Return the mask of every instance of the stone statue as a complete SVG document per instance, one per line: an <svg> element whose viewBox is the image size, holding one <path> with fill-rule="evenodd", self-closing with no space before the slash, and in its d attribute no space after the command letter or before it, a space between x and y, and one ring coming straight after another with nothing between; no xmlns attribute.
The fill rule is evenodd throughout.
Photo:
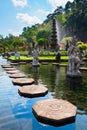
<svg viewBox="0 0 87 130"><path fill-rule="evenodd" d="M80 59L79 55L80 57L80 52L79 48L75 45L72 44L69 48L68 51L69 60L68 63L68 67L67 76L76 77L77 75L77 77L81 76L81 74L79 70L80 63L81 63Z"/></svg>
<svg viewBox="0 0 87 130"><path fill-rule="evenodd" d="M33 58L32 65L35 66L39 66L39 62L37 49L35 48L34 47L33 54Z"/></svg>

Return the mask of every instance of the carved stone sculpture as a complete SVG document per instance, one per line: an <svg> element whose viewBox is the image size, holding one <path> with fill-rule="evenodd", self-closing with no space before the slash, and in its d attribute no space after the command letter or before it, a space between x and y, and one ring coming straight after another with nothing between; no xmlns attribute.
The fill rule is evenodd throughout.
<svg viewBox="0 0 87 130"><path fill-rule="evenodd" d="M32 65L35 66L39 66L39 64L38 53L36 49L34 49L33 52L33 58Z"/></svg>
<svg viewBox="0 0 87 130"><path fill-rule="evenodd" d="M79 68L81 61L79 57L80 53L79 48L77 46L71 45L68 50L69 61L68 62L68 68L67 75L73 77L80 77L81 75L80 70L79 72Z"/></svg>

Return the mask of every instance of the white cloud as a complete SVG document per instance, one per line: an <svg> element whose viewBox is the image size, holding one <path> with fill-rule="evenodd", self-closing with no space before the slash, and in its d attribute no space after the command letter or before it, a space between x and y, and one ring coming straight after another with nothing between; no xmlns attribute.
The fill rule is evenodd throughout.
<svg viewBox="0 0 87 130"><path fill-rule="evenodd" d="M30 16L26 13L22 14L24 13L18 13L16 17L17 19L21 20L21 21L26 23L26 24L30 25L30 26L38 23L42 23L42 22L38 17L34 16Z"/></svg>
<svg viewBox="0 0 87 130"><path fill-rule="evenodd" d="M44 15L48 15L50 12L46 10L42 9L38 9L37 12L39 14Z"/></svg>
<svg viewBox="0 0 87 130"><path fill-rule="evenodd" d="M22 32L22 30L14 31L11 29L8 30L9 34L11 34L15 36L19 36Z"/></svg>
<svg viewBox="0 0 87 130"><path fill-rule="evenodd" d="M73 0L48 0L48 1L51 5L53 8L54 9L58 6L63 6L64 7L67 2L68 1L73 2Z"/></svg>
<svg viewBox="0 0 87 130"><path fill-rule="evenodd" d="M27 0L12 0L12 1L15 7L16 6L17 7L18 6L23 7L27 5Z"/></svg>

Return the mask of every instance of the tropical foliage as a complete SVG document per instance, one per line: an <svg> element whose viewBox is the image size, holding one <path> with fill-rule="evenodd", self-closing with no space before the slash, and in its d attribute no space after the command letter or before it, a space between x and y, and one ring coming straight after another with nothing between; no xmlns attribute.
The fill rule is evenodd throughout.
<svg viewBox="0 0 87 130"><path fill-rule="evenodd" d="M73 37L78 40L76 41L80 41L85 42L81 44L77 44L81 47L82 45L84 50L86 48L86 44L83 44L87 42L87 0L75 0L72 2L68 1L65 6L65 8L64 8L61 6L57 7L54 11L53 13L48 14L47 18L45 20L42 24L38 24L34 25L31 27L24 27L21 35L17 37L10 34L4 38L0 34L0 48L3 48L1 49L0 50L2 52L9 51L13 51L23 49L22 47L24 47L29 50L33 48L35 46L44 46L44 48L48 48L50 47L51 33L52 19L55 17L57 21L59 26L60 36L60 43L63 43L63 41L66 45L67 41L67 37L70 40L69 38L73 38Z"/></svg>

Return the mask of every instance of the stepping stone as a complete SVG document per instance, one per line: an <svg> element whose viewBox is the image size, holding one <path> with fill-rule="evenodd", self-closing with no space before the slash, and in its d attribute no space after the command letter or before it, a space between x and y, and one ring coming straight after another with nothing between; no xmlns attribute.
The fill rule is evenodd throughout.
<svg viewBox="0 0 87 130"><path fill-rule="evenodd" d="M9 63L12 65L18 65L18 63Z"/></svg>
<svg viewBox="0 0 87 130"><path fill-rule="evenodd" d="M69 65L65 64L60 64L61 67L67 67Z"/></svg>
<svg viewBox="0 0 87 130"><path fill-rule="evenodd" d="M9 74L21 73L20 72L19 70L13 70L11 71L5 71Z"/></svg>
<svg viewBox="0 0 87 130"><path fill-rule="evenodd" d="M15 68L10 67L12 68L5 68L3 69L7 71L18 70Z"/></svg>
<svg viewBox="0 0 87 130"><path fill-rule="evenodd" d="M35 85L26 85L28 86L23 86L18 89L20 95L28 97L34 97L43 96L48 92L48 88L44 87L45 86Z"/></svg>
<svg viewBox="0 0 87 130"><path fill-rule="evenodd" d="M19 64L26 64L26 62L19 62Z"/></svg>
<svg viewBox="0 0 87 130"><path fill-rule="evenodd" d="M13 74L10 74L9 77L12 78L22 78L26 77L26 75L21 73L17 73Z"/></svg>
<svg viewBox="0 0 87 130"><path fill-rule="evenodd" d="M8 64L6 65L0 65L4 68L11 68L12 66Z"/></svg>
<svg viewBox="0 0 87 130"><path fill-rule="evenodd" d="M63 67L67 67L69 65L66 64L54 63L51 64L54 65Z"/></svg>
<svg viewBox="0 0 87 130"><path fill-rule="evenodd" d="M52 63L52 65L55 65L60 66L60 64L58 63Z"/></svg>
<svg viewBox="0 0 87 130"><path fill-rule="evenodd" d="M75 121L76 111L77 111L77 107L65 100L59 99L45 99L47 100L42 100L35 103L32 108L34 115L37 117L38 121L48 124L55 125L62 125L73 122Z"/></svg>
<svg viewBox="0 0 87 130"><path fill-rule="evenodd" d="M13 84L18 85L26 85L33 84L34 83L34 79L30 78L16 78L18 79L14 79L13 82L12 80Z"/></svg>
<svg viewBox="0 0 87 130"><path fill-rule="evenodd" d="M80 67L79 70L87 71L87 67Z"/></svg>
<svg viewBox="0 0 87 130"><path fill-rule="evenodd" d="M48 65L50 63L46 62L41 62L42 65Z"/></svg>

